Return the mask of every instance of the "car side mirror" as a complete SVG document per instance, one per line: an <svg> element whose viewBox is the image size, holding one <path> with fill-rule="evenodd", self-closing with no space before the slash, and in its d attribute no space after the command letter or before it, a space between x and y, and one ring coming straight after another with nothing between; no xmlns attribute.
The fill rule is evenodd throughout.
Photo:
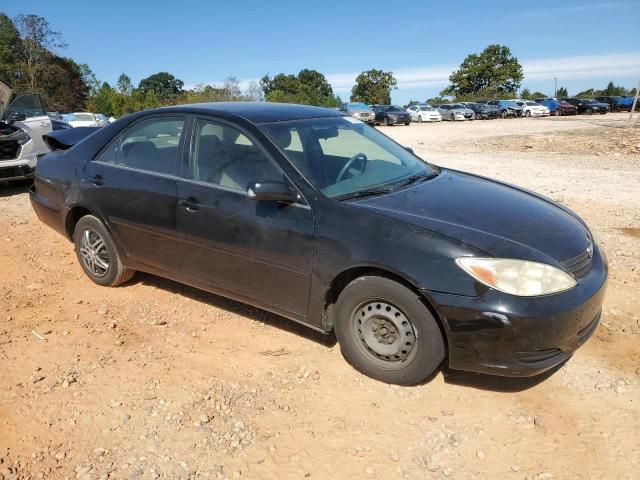
<svg viewBox="0 0 640 480"><path fill-rule="evenodd" d="M249 184L247 191L249 197L257 201L271 201L289 203L294 203L298 201L297 195L294 194L289 186L289 184L283 181L257 181Z"/></svg>
<svg viewBox="0 0 640 480"><path fill-rule="evenodd" d="M22 121L25 121L27 117L25 113L23 113L15 111L12 111L7 115L6 120L10 123Z"/></svg>

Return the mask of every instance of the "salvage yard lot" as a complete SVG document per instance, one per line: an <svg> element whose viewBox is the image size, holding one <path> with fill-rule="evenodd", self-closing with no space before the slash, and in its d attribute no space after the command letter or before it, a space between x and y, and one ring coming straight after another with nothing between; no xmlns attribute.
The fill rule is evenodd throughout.
<svg viewBox="0 0 640 480"><path fill-rule="evenodd" d="M38 222L24 188L0 186L0 480L13 478L128 479L181 478L339 479L346 478L498 478L513 479L636 478L640 462L640 292L640 127L627 127L627 113L602 116L481 121L386 127L380 129L435 164L497 178L529 188L571 207L587 221L610 259L610 280L602 323L590 341L563 367L541 378L519 380L448 372L421 386L409 388L389 386L360 375L344 361L333 337L325 338L271 314L151 275L139 274L122 288L106 289L93 284L84 276L69 242Z"/></svg>

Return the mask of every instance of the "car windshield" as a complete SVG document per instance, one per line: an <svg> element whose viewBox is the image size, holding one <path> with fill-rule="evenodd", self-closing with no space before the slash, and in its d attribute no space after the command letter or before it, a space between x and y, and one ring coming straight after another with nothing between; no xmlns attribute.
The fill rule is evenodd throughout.
<svg viewBox="0 0 640 480"><path fill-rule="evenodd" d="M94 121L95 119L93 115L94 114L84 113L78 113L72 115L72 120L79 121Z"/></svg>
<svg viewBox="0 0 640 480"><path fill-rule="evenodd" d="M526 103L525 101L526 105L531 106L539 106L539 104L535 102L531 101L527 101Z"/></svg>
<svg viewBox="0 0 640 480"><path fill-rule="evenodd" d="M388 112L404 112L404 110L396 106L389 106L388 108L387 106L385 110Z"/></svg>
<svg viewBox="0 0 640 480"><path fill-rule="evenodd" d="M599 103L594 100L588 99L584 99L580 101L584 104L592 104Z"/></svg>
<svg viewBox="0 0 640 480"><path fill-rule="evenodd" d="M434 176L437 172L436 168L429 165L378 131L357 120L346 117L332 117L265 124L260 127L282 150L289 160L312 185L330 198L345 198L366 195L374 189L381 189L375 193L384 193L406 182Z"/></svg>
<svg viewBox="0 0 640 480"><path fill-rule="evenodd" d="M422 106L418 108L422 111L434 111L436 110L432 107L426 106Z"/></svg>
<svg viewBox="0 0 640 480"><path fill-rule="evenodd" d="M464 105L460 104L455 104L450 107L453 109L463 109L468 108Z"/></svg>
<svg viewBox="0 0 640 480"><path fill-rule="evenodd" d="M346 109L349 110L368 110L369 108L368 104L362 103L351 103L346 105Z"/></svg>

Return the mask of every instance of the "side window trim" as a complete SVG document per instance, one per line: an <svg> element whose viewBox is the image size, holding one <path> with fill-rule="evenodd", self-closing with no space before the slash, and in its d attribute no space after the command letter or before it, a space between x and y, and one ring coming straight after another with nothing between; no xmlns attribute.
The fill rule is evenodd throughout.
<svg viewBox="0 0 640 480"><path fill-rule="evenodd" d="M146 116L136 120L119 132L88 161L91 162L96 162L114 167L163 176L176 177L180 177L180 169L178 166L179 159L183 156L184 147L188 124L189 116L182 114L168 113L159 115ZM184 121L178 144L178 149L174 160L173 173L169 174L157 171L141 169L125 165L117 164L111 164L107 162L102 162L100 159L104 153L117 143L132 130L142 123L159 119L174 119ZM120 146L118 146L118 157L120 153Z"/></svg>

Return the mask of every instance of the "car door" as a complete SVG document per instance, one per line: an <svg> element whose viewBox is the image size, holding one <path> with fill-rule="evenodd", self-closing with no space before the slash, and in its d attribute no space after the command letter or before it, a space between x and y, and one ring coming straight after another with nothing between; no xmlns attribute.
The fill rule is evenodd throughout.
<svg viewBox="0 0 640 480"><path fill-rule="evenodd" d="M178 184L177 227L180 236L185 245L181 253L183 273L215 288L284 311L304 315L308 309L313 253L313 240L314 225L312 211L306 203L285 204L278 202L257 202L247 195L248 184L255 181L287 181L281 170L254 138L237 126L217 120L200 118L194 120L188 152L189 166Z"/></svg>
<svg viewBox="0 0 640 480"><path fill-rule="evenodd" d="M42 136L52 131L52 123L46 112L44 104L39 95L33 94L24 94L16 97L8 107L5 117L6 119L13 113L25 114L26 120L15 122L15 125L25 130L32 139L34 147L35 154L43 154L49 151L43 140Z"/></svg>
<svg viewBox="0 0 640 480"><path fill-rule="evenodd" d="M86 163L83 175L83 183L94 207L113 233L119 245L129 257L142 264L165 271L171 271L179 267L178 260L179 243L177 237L175 216L177 183L176 170L177 160L181 154L185 122L185 116L160 115L138 121L126 129L113 140L92 160Z"/></svg>

